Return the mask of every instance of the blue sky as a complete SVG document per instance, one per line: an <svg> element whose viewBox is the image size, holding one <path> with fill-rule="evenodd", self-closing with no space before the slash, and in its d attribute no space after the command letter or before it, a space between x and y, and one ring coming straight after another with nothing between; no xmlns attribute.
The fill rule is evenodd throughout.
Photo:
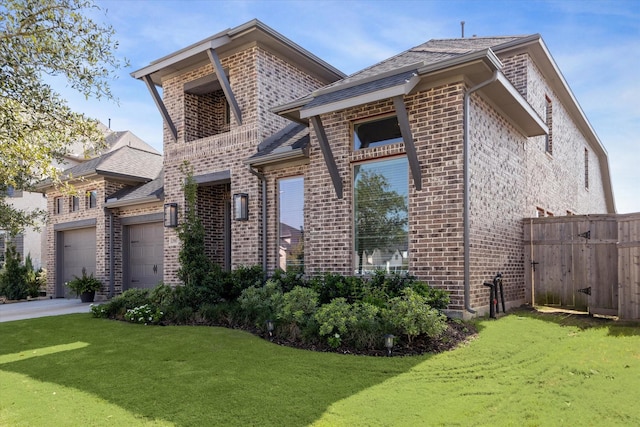
<svg viewBox="0 0 640 427"><path fill-rule="evenodd" d="M157 148L162 150L162 120L144 83L130 77L129 73L145 66L154 60L218 32L256 18L344 72L349 74L433 38L460 37L460 21L465 21L465 36L519 35L540 33L586 115L608 152L618 213L640 212L640 2L636 0L606 1L584 0L549 1L348 1L230 1L96 0L97 5L104 10L95 13L94 19L107 21L115 28L120 45L118 53L129 60L130 68L121 70L119 78L113 82L113 91L119 99L119 105L103 101L85 100L62 85L55 88L67 98L72 108L107 123L110 118L113 130L129 130Z"/></svg>

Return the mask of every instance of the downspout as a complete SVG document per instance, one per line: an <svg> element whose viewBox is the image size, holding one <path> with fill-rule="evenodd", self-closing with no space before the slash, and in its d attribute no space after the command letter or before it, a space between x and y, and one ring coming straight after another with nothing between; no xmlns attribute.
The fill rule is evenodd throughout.
<svg viewBox="0 0 640 427"><path fill-rule="evenodd" d="M262 243L262 263L263 273L266 279L267 273L267 207L266 180L265 176L261 173L255 170L248 164L248 168L251 173L260 179L262 184L262 236L263 234Z"/></svg>
<svg viewBox="0 0 640 427"><path fill-rule="evenodd" d="M476 91L496 81L497 80L499 71L495 70L491 78L470 88L464 95L463 126L464 130L463 137L463 159L464 193L463 223L464 225L463 237L464 253L464 305L467 312L474 314L477 312L470 307L470 222L469 218L470 214L470 188L469 165L469 123L470 95Z"/></svg>
<svg viewBox="0 0 640 427"><path fill-rule="evenodd" d="M115 267L114 244L114 238L115 234L114 227L114 220L113 213L111 209L105 208L109 219L109 267L110 265L109 272L110 270L109 279L109 289L108 298L110 299L114 297L115 291Z"/></svg>

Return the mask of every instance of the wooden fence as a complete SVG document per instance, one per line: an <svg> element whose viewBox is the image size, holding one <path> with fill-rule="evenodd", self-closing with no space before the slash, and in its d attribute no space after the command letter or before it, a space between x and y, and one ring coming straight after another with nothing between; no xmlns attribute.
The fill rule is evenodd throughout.
<svg viewBox="0 0 640 427"><path fill-rule="evenodd" d="M587 311L593 314L617 315L622 319L640 319L640 214L624 215L600 215L574 216L528 219L524 221L525 253L525 282L528 302L533 302L538 305L554 305Z"/></svg>

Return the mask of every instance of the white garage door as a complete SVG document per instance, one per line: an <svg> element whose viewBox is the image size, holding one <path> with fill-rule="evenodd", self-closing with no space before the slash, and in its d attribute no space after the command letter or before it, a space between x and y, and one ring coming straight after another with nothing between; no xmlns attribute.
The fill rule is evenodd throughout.
<svg viewBox="0 0 640 427"><path fill-rule="evenodd" d="M96 266L96 231L94 227L81 229L69 230L59 233L62 240L62 280L59 285L57 296L63 296L67 298L75 297L75 293L67 288L64 283L82 275L82 269L86 268L86 274L95 274Z"/></svg>
<svg viewBox="0 0 640 427"><path fill-rule="evenodd" d="M163 224L161 223L149 223L132 225L128 226L128 258L125 288L154 288L163 278L163 250L164 234Z"/></svg>

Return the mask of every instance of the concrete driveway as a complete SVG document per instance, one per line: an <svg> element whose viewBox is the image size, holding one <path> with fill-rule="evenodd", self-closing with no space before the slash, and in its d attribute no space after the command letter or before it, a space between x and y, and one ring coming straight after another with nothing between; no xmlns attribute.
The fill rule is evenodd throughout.
<svg viewBox="0 0 640 427"><path fill-rule="evenodd" d="M27 301L14 303L0 304L0 322L6 322L10 321L41 317L61 315L75 313L89 313L91 303L83 303L79 299L48 299Z"/></svg>

